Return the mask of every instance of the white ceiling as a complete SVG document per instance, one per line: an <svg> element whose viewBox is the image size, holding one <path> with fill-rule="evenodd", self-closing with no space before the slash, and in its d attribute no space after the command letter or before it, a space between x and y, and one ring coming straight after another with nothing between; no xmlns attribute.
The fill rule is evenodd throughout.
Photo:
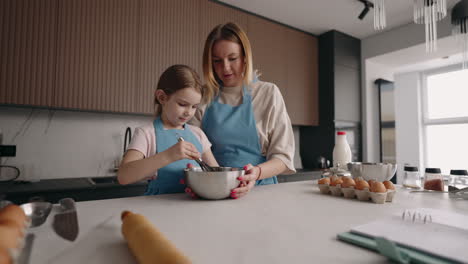
<svg viewBox="0 0 468 264"><path fill-rule="evenodd" d="M369 12L363 20L359 20L358 16L364 8L364 4L356 0L218 0L227 4L293 27L311 33L315 35L319 35L330 30L336 30L361 39L383 32L373 30L373 9ZM387 0L385 3L387 22L387 26L384 31L411 23L413 19L413 0ZM459 1L457 0L447 0L447 6L449 10Z"/></svg>

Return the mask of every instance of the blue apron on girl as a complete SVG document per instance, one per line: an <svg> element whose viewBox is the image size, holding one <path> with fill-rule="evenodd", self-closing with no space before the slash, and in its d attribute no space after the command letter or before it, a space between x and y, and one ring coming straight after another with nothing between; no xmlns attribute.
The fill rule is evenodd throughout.
<svg viewBox="0 0 468 264"><path fill-rule="evenodd" d="M231 167L242 167L250 163L255 166L266 161L266 157L262 155L252 104L252 98L250 93L243 85L243 95L242 104L235 106L219 103L219 95L215 97L211 104L206 109L202 122L202 128L205 133L212 144L212 150L214 155L220 166ZM267 179L257 180L256 185L274 184L278 183L276 176Z"/></svg>
<svg viewBox="0 0 468 264"><path fill-rule="evenodd" d="M180 180L184 178L184 171L188 162L195 166L198 166L195 161L187 159L182 159L174 162L158 170L157 178L149 182L145 195L167 194L172 193L183 193L186 185L180 184ZM158 153L162 152L178 143L178 136L183 136L184 140L194 144L198 151L202 154L202 145L189 128L188 126L184 125L184 129L165 129L159 116L153 123L156 137L156 152Z"/></svg>

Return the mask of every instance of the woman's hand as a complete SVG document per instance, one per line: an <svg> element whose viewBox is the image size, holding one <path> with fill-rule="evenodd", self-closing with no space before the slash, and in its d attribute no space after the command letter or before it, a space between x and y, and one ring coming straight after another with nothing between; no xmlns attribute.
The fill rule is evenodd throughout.
<svg viewBox="0 0 468 264"><path fill-rule="evenodd" d="M200 158L200 154L196 148L192 143L185 141L181 141L166 150L165 151L171 160L175 161L183 159L195 159Z"/></svg>
<svg viewBox="0 0 468 264"><path fill-rule="evenodd" d="M246 195L255 185L256 181L259 177L260 172L260 168L257 166L253 166L249 164L245 166L244 165L245 175L241 176L240 175L237 179L241 181L238 188L233 189L231 192L231 198L237 199L242 197Z"/></svg>

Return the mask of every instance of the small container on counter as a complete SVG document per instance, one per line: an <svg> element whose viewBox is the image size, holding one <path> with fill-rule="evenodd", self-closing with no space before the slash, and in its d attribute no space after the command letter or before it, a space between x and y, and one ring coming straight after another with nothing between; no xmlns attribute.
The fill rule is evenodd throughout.
<svg viewBox="0 0 468 264"><path fill-rule="evenodd" d="M425 170L424 183L424 188L425 190L444 191L444 179L442 174L440 168L426 168Z"/></svg>
<svg viewBox="0 0 468 264"><path fill-rule="evenodd" d="M405 166L404 169L404 174L403 187L411 189L420 189L421 187L421 180L420 175L418 169L418 167L412 166Z"/></svg>
<svg viewBox="0 0 468 264"><path fill-rule="evenodd" d="M463 192L454 193L450 191L452 191L461 190L459 189L467 188L468 186L468 174L467 170L451 170L450 172L449 185L448 183L449 196L452 198L462 198L466 199L468 198L468 194Z"/></svg>

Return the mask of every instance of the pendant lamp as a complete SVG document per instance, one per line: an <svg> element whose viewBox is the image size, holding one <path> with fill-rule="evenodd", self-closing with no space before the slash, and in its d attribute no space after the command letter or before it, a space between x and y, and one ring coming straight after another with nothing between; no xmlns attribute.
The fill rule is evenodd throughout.
<svg viewBox="0 0 468 264"><path fill-rule="evenodd" d="M385 28L386 26L385 6L384 3L385 0L374 0L374 29L377 30L381 30Z"/></svg>
<svg viewBox="0 0 468 264"><path fill-rule="evenodd" d="M437 26L436 22L439 21L445 17L447 13L446 0L414 0L414 22L417 24L425 24L425 32L426 52L432 52L437 50Z"/></svg>
<svg viewBox="0 0 468 264"><path fill-rule="evenodd" d="M452 19L451 17L451 22L453 26L452 33L455 37L458 43L461 48L463 60L462 63L464 69L468 68L468 8L468 0L462 0L454 6L451 13Z"/></svg>

